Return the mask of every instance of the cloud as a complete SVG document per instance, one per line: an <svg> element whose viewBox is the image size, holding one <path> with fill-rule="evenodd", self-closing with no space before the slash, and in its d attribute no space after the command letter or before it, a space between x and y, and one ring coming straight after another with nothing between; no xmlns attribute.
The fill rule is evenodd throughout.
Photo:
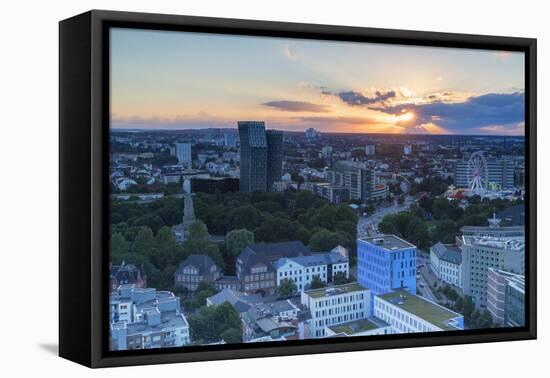
<svg viewBox="0 0 550 378"><path fill-rule="evenodd" d="M525 130L525 122L520 122L516 124L504 125L494 125L484 126L479 128L485 132L490 133L505 135L520 135L524 134Z"/></svg>
<svg viewBox="0 0 550 378"><path fill-rule="evenodd" d="M398 93L394 90L384 91L377 90L372 97L366 96L360 92L352 91L343 91L335 93L325 89L320 92L324 95L331 95L339 97L343 102L351 106L361 106L379 104L384 104L388 100L396 97Z"/></svg>
<svg viewBox="0 0 550 378"><path fill-rule="evenodd" d="M319 116L306 116L304 117L298 117L297 119L304 122L309 123L314 123L326 125L339 125L343 124L354 125L365 125L369 124L372 125L379 124L379 122L373 118L369 117L358 117L348 116L350 117L342 116L329 117Z"/></svg>
<svg viewBox="0 0 550 378"><path fill-rule="evenodd" d="M467 100L472 97L471 93L444 91L446 92L440 92L430 93L423 98L417 103L428 103L441 102L448 103L463 102Z"/></svg>
<svg viewBox="0 0 550 378"><path fill-rule="evenodd" d="M326 105L317 104L308 102L300 101L281 100L279 101L272 101L263 103L262 105L275 108L279 110L290 112L309 112L324 113L330 111L330 106Z"/></svg>
<svg viewBox="0 0 550 378"><path fill-rule="evenodd" d="M482 134L486 133L501 134L514 133L523 135L523 128L516 127L519 123L524 122L525 114L525 100L523 91L506 94L492 93L468 98L462 102L449 103L441 101L419 104L403 104L392 106L384 106L377 109L392 114L400 114L407 111L415 114L416 125L431 124L436 124L452 133L467 134Z"/></svg>

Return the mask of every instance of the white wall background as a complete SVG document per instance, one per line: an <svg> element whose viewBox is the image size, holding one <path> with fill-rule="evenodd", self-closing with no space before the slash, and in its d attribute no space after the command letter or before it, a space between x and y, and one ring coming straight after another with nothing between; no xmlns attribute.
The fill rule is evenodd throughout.
<svg viewBox="0 0 550 378"><path fill-rule="evenodd" d="M303 374L311 377L350 376L464 377L469 375L495 377L543 376L544 367L548 366L549 335L548 310L548 277L542 274L549 261L543 236L550 225L547 217L550 207L544 188L550 187L549 176L545 172L550 156L545 148L550 142L544 111L547 100L550 29L545 1L440 1L353 1L349 0L327 1L284 0L270 1L251 0L93 1L3 1L0 40L0 89L2 96L0 115L0 223L0 324L2 337L0 341L0 376L118 376L122 374L142 377L179 375L188 377L260 375L264 378ZM58 21L93 8L330 24L533 37L539 38L538 104L539 113L539 264L539 340L535 341L350 353L126 368L93 371L56 357L57 331L58 160Z"/></svg>

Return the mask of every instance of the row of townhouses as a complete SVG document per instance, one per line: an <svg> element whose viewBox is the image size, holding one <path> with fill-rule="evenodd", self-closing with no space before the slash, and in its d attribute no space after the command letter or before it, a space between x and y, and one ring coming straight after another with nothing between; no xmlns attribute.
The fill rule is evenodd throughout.
<svg viewBox="0 0 550 378"><path fill-rule="evenodd" d="M250 245L244 248L238 257L236 263L236 276L225 276L219 266L209 257L205 255L191 255L180 264L174 275L175 285L186 288L191 291L196 290L200 282L206 281L212 284L217 290L232 289L250 294L259 293L263 295L274 295L278 287L283 279L293 280L299 293L309 288L314 277L318 277L324 283L331 283L335 275L340 272L349 278L349 259L347 250L339 246L328 252L311 252L301 241L291 241L276 243L265 243Z"/></svg>

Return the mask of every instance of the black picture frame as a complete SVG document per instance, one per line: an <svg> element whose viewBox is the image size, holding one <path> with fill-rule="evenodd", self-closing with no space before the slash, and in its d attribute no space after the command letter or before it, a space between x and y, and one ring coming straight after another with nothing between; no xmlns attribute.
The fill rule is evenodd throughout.
<svg viewBox="0 0 550 378"><path fill-rule="evenodd" d="M535 339L537 334L536 257L536 39L396 30L184 16L94 10L59 22L59 138L60 172L59 213L59 356L90 367L103 367L274 356L427 346ZM113 352L108 352L108 287L108 174L109 94L108 28L114 26L147 29L192 31L196 32L395 44L517 51L525 52L526 196L526 231L526 326L518 328L502 328L453 332L423 333L314 340L289 341L282 343L241 344Z"/></svg>

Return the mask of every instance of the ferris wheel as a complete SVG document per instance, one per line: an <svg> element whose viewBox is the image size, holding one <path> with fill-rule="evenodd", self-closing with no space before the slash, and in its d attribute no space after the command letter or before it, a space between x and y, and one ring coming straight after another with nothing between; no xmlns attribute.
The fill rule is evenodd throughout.
<svg viewBox="0 0 550 378"><path fill-rule="evenodd" d="M468 162L467 171L467 177L469 189L472 194L483 196L488 186L488 172L487 163L481 151L477 151L472 154Z"/></svg>

